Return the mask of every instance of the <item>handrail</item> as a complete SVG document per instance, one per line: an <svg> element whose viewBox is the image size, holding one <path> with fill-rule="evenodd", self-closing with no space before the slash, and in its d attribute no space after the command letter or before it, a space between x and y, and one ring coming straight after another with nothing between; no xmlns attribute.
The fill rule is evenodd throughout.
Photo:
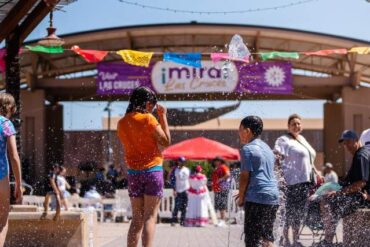
<svg viewBox="0 0 370 247"><path fill-rule="evenodd" d="M30 189L30 195L33 195L34 190L32 186L24 182L22 182L22 187L26 187ZM10 185L15 185L15 182L10 182Z"/></svg>

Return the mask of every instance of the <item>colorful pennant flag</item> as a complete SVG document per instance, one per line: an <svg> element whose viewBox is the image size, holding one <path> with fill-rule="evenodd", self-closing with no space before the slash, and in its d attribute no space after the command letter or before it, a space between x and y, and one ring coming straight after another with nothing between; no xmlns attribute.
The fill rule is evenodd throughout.
<svg viewBox="0 0 370 247"><path fill-rule="evenodd" d="M0 79L4 79L3 78L5 74L6 68L5 60L6 50L7 49L4 48L0 49L0 74L1 78Z"/></svg>
<svg viewBox="0 0 370 247"><path fill-rule="evenodd" d="M153 53L154 52L145 52L129 50L120 50L116 52L116 53L120 55L125 62L132 65L148 67L150 63Z"/></svg>
<svg viewBox="0 0 370 247"><path fill-rule="evenodd" d="M80 49L80 47L76 45L75 45L70 49L73 51L77 54L83 57L85 61L89 62L90 63L101 62L108 53L108 51L92 50L86 50Z"/></svg>
<svg viewBox="0 0 370 247"><path fill-rule="evenodd" d="M370 47L356 47L352 48L348 51L351 52L355 52L362 55L367 54L369 54L370 52Z"/></svg>
<svg viewBox="0 0 370 247"><path fill-rule="evenodd" d="M211 53L211 55L210 56L213 62L217 62L221 60L227 60L238 61L246 63L249 63L249 57L241 58L230 57L228 53Z"/></svg>
<svg viewBox="0 0 370 247"><path fill-rule="evenodd" d="M304 52L305 55L309 56L309 55L326 56L332 54L347 54L347 49L330 49L328 50L322 50L310 52Z"/></svg>
<svg viewBox="0 0 370 247"><path fill-rule="evenodd" d="M27 46L25 47L31 51L36 52L38 52L54 54L63 53L64 51L63 47L61 46L55 46L49 47L38 45L36 46Z"/></svg>
<svg viewBox="0 0 370 247"><path fill-rule="evenodd" d="M290 58L294 59L298 59L299 57L299 56L298 52L281 52L273 51L275 52L260 53L261 59L264 60L272 59L276 57Z"/></svg>
<svg viewBox="0 0 370 247"><path fill-rule="evenodd" d="M191 66L198 68L201 68L201 53L164 53L163 56L163 61L170 61L181 64Z"/></svg>

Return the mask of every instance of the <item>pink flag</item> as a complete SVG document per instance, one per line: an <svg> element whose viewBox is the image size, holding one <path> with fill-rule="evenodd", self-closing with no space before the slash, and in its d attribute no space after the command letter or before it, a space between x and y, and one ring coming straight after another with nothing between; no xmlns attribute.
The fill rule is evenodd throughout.
<svg viewBox="0 0 370 247"><path fill-rule="evenodd" d="M5 48L1 48L3 49L0 49L0 74L4 74L6 70L5 57L6 53L6 49Z"/></svg>
<svg viewBox="0 0 370 247"><path fill-rule="evenodd" d="M322 50L311 52L304 52L304 54L309 56L309 55L326 56L332 54L347 54L347 49L331 49L329 50Z"/></svg>
<svg viewBox="0 0 370 247"><path fill-rule="evenodd" d="M238 61L246 63L249 63L249 57L241 58L230 57L228 53L211 53L211 55L210 56L213 62L217 62L221 60L225 60Z"/></svg>
<svg viewBox="0 0 370 247"><path fill-rule="evenodd" d="M108 51L90 50L83 50L81 49L76 45L72 47L71 50L83 57L85 61L90 62L90 63L99 62L104 59L104 58L108 53Z"/></svg>

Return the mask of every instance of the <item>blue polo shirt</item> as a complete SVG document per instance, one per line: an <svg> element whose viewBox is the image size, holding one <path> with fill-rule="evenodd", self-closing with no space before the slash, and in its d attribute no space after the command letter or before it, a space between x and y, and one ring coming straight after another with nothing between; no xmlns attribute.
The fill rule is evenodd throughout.
<svg viewBox="0 0 370 247"><path fill-rule="evenodd" d="M275 158L273 153L269 146L266 143L259 139L254 139L253 141L243 146L240 151L241 157L241 172L246 171L250 172L249 180L249 184L246 193L245 197L245 201L249 202L260 203L258 204L279 205L279 194L277 182L274 173L274 168Z"/></svg>

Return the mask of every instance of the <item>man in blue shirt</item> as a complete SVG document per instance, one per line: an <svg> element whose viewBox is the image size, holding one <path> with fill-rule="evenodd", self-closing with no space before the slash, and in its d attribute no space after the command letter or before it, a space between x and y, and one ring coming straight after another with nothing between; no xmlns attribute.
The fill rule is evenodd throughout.
<svg viewBox="0 0 370 247"><path fill-rule="evenodd" d="M274 166L275 160L273 152L268 145L259 138L263 130L263 123L260 117L254 116L247 116L241 122L239 129L239 135L242 146L241 151L241 169L238 206L244 206L245 212L245 221L244 225L245 237L245 242L246 246L257 247L262 240L263 246L273 246L274 237L273 236L273 225L279 205L279 195L277 182L274 175Z"/></svg>

